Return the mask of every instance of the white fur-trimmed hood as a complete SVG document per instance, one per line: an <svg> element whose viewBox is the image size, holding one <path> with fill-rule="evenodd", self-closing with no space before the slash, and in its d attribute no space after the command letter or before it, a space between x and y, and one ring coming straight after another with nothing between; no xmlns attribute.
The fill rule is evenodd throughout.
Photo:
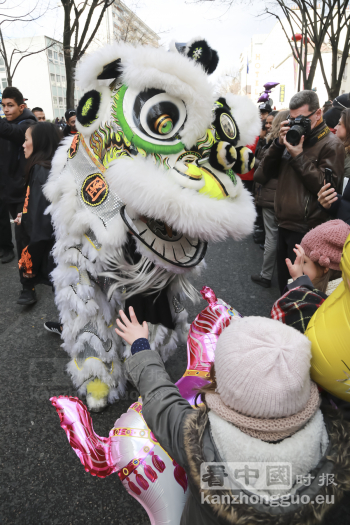
<svg viewBox="0 0 350 525"><path fill-rule="evenodd" d="M318 463L328 445L329 439L321 410L318 410L311 420L300 430L288 438L278 443L267 443L244 433L238 428L222 418L211 409L209 416L212 436L220 454L224 461L229 463L242 462L287 462L292 464L292 484L296 484L297 476L306 476ZM257 479L249 482L255 486L255 490L261 494L269 495L274 492L258 489L261 480ZM285 492L281 489L280 493Z"/></svg>
<svg viewBox="0 0 350 525"><path fill-rule="evenodd" d="M117 43L105 47L84 58L77 67L76 80L83 90L94 89L110 84L110 80L98 80L97 76L101 73L104 66L120 58L122 71L120 81L128 86L140 91L152 88L164 90L169 94L184 101L187 111L187 119L181 134L181 139L188 149L195 144L198 138L202 136L210 125L212 118L212 109L214 101L214 91L208 80L208 76L200 65L191 60L187 57L177 53L168 52L161 48L155 48L148 46L133 47L131 44Z"/></svg>

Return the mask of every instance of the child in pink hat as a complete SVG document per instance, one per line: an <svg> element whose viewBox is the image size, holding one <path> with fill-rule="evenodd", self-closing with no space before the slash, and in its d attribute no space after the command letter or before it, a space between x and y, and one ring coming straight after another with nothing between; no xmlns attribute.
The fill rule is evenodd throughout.
<svg viewBox="0 0 350 525"><path fill-rule="evenodd" d="M294 250L297 256L293 265L289 258L285 260L292 278L287 287L287 291L274 305L271 312L271 318L282 322L299 330L304 333L311 318L315 312L328 296L334 291L341 281L340 263L343 247L350 232L350 226L341 220L337 219L325 223L313 229L304 236L300 245L296 244Z"/></svg>
<svg viewBox="0 0 350 525"><path fill-rule="evenodd" d="M172 383L157 352L150 350L147 323L139 324L132 308L129 308L130 321L121 309L116 331L131 347L131 356L125 362L126 372L143 399L142 415L156 439L170 457L186 471L188 483L188 496L181 518L180 525L259 525L329 525L333 523L345 524L348 514L343 511L341 500L350 485L349 440L350 424L339 420L339 413L319 409L320 398L317 386L310 378L311 343L305 336L292 328L270 319L259 317L233 318L218 339L209 384L201 389L202 405L196 408L182 397L176 385ZM325 473L331 473L333 484L327 483ZM332 506L337 514L336 521L332 521Z"/></svg>

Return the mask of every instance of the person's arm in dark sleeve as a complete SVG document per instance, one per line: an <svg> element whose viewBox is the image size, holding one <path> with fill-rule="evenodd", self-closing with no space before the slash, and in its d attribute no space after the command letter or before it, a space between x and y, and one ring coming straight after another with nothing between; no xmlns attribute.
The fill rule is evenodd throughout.
<svg viewBox="0 0 350 525"><path fill-rule="evenodd" d="M262 169L264 178L267 179L265 183L272 178L277 178L281 161L285 148L284 146L279 144L278 139L276 139L271 145L266 152L263 158L263 165Z"/></svg>
<svg viewBox="0 0 350 525"><path fill-rule="evenodd" d="M183 443L183 430L184 420L187 415L192 414L194 409L180 394L178 389L170 379L164 368L162 360L158 353L144 348L150 347L146 339L138 339L133 344L131 350L134 355L126 360L125 367L129 377L141 395L143 404L142 413L146 422L163 448L179 465L185 468L187 463ZM141 347L141 350L134 351L136 346Z"/></svg>
<svg viewBox="0 0 350 525"><path fill-rule="evenodd" d="M260 160L257 168L254 173L254 182L256 182L262 185L265 185L269 180L269 178L265 175L264 168L264 162L266 154L264 157Z"/></svg>
<svg viewBox="0 0 350 525"><path fill-rule="evenodd" d="M313 162L304 151L300 154L293 158L291 158L289 162L292 167L305 186L313 195L317 195L324 184L325 174L325 168L330 168L333 173L333 185L336 191L339 192L342 185L344 170L345 150L343 144L337 140L336 142L332 142L321 150L320 154L316 162Z"/></svg>
<svg viewBox="0 0 350 525"><path fill-rule="evenodd" d="M326 209L322 207L325 211L332 215L336 217L338 213L340 203L343 197L342 195L338 194L337 195L337 200L331 204L330 208L328 209Z"/></svg>
<svg viewBox="0 0 350 525"><path fill-rule="evenodd" d="M13 124L9 122L4 118L0 118L0 138L2 138L10 141L21 146L24 143L26 130L29 124L25 124L26 121L22 123L17 124Z"/></svg>
<svg viewBox="0 0 350 525"><path fill-rule="evenodd" d="M349 180L344 190L343 194L338 193L337 196L337 200L331 204L330 208L327 211L332 215L336 217L338 214L340 204L344 197L344 193L348 193L350 197L350 157L348 154L345 159L344 174L344 178L348 178ZM350 207L350 202L348 202L348 206Z"/></svg>

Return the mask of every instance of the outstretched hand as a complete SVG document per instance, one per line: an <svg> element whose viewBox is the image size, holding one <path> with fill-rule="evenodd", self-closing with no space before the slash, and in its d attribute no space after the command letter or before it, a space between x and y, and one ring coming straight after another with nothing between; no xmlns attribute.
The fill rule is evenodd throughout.
<svg viewBox="0 0 350 525"><path fill-rule="evenodd" d="M292 250L296 253L296 258L294 264L292 264L291 260L288 258L285 260L291 277L293 281L302 276L303 275L304 257L305 253L302 247L298 244L296 244L294 249Z"/></svg>
<svg viewBox="0 0 350 525"><path fill-rule="evenodd" d="M148 339L148 326L146 321L141 325L138 321L133 308L129 306L130 321L122 310L118 311L121 318L121 320L117 318L116 322L119 328L115 329L116 333L126 341L130 346L135 341L140 338L144 338Z"/></svg>

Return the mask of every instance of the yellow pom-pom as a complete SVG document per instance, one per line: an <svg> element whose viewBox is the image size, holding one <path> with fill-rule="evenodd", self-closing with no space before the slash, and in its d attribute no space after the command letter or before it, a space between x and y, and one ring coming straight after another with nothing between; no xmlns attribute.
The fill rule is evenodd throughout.
<svg viewBox="0 0 350 525"><path fill-rule="evenodd" d="M97 378L87 384L87 394L91 394L94 398L98 400L107 397L109 392L109 388L107 384L104 383Z"/></svg>

